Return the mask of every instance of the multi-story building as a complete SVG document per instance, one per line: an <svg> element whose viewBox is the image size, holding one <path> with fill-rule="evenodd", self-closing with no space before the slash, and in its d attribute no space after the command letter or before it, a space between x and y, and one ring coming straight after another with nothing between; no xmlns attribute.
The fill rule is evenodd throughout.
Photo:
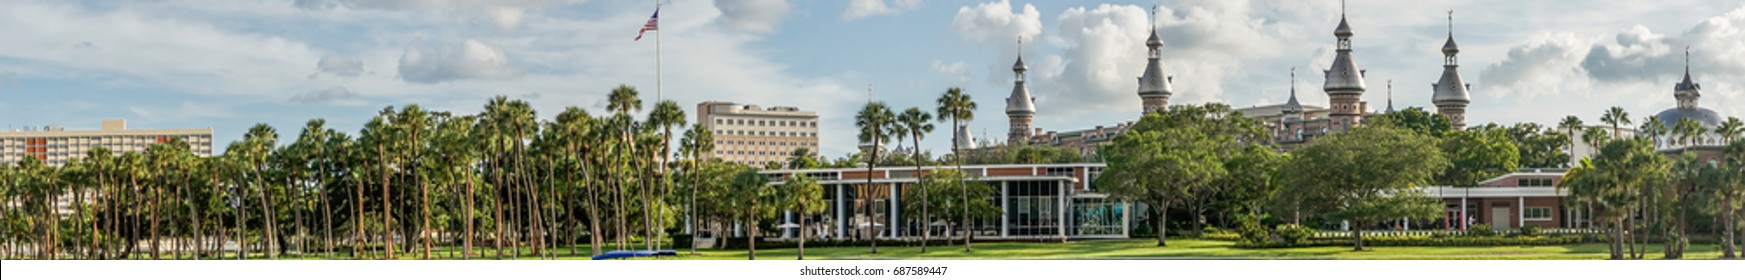
<svg viewBox="0 0 1745 280"><path fill-rule="evenodd" d="M58 166L77 158L81 158L91 149L99 146L107 148L116 153L129 152L144 152L147 146L158 143L163 143L179 138L189 145L190 151L197 155L205 157L213 154L212 128L196 129L164 129L128 130L124 119L104 119L99 130L75 131L68 131L59 126L49 126L38 129L16 129L0 133L0 163L12 163L22 160L26 157L36 157L47 165Z"/></svg>
<svg viewBox="0 0 1745 280"><path fill-rule="evenodd" d="M802 111L797 108L780 106L761 108L756 105L714 101L698 103L697 120L713 133L715 142L714 149L704 155L708 158L718 158L731 162L760 166L770 162L784 162L796 148L805 148L816 153L818 149L818 115L814 112Z"/></svg>

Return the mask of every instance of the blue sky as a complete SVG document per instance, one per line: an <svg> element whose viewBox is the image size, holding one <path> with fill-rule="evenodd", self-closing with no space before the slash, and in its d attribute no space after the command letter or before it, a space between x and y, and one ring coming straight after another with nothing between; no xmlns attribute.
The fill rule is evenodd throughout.
<svg viewBox="0 0 1745 280"><path fill-rule="evenodd" d="M476 114L489 96L502 95L530 100L544 119L570 105L602 113L606 92L620 84L635 86L652 105L656 90L653 34L641 41L631 41L654 7L654 1L270 0L192 1L64 1L0 0L0 84L0 123L9 127L54 125L91 130L103 118L127 118L131 128L214 128L220 144L235 140L253 123L270 123L287 140L310 118L326 118L331 126L352 133L382 106L415 103L435 109ZM1238 107L1280 103L1287 97L1290 67L1298 68L1298 91L1305 104L1326 105L1319 72L1331 58L1340 4L1336 1L932 1L908 0L791 1L663 0L661 45L663 95L691 109L705 99L792 106L821 113L823 155L837 157L853 149L852 116L872 85L873 97L899 108L933 108L932 100L950 86L964 87L980 106L971 131L999 138L1007 125L1002 101L1011 90L1010 68L1020 35L1039 112L1035 124L1047 130L1070 130L1133 120L1140 110L1134 81L1145 62L1142 41L1153 24L1163 36L1165 72L1174 77L1175 103L1226 102ZM1393 80L1396 107L1429 107L1430 86L1442 70L1439 48L1448 35L1448 10L1454 10L1454 35L1462 48L1460 72L1474 90L1468 123L1552 122L1568 114L1593 122L1604 108L1621 105L1639 118L1672 106L1672 85L1682 73L1684 46L1691 46L1693 75L1704 87L1702 105L1732 117L1745 112L1745 5L1731 0L1609 1L1389 1L1353 0L1347 4L1358 66L1368 70L1370 108L1385 107L1387 80ZM946 150L949 136L944 125L922 143L925 149Z"/></svg>

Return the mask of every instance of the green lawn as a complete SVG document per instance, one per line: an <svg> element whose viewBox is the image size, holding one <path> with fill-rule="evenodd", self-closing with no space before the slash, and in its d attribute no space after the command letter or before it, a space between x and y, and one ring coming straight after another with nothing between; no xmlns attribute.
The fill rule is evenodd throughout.
<svg viewBox="0 0 1745 280"><path fill-rule="evenodd" d="M948 247L930 247L928 253L920 255L918 247L879 247L879 254L871 254L867 247L806 248L807 259L835 260L892 259L1455 259L1604 259L1608 257L1605 243L1553 246L1426 247L1368 247L1369 251L1353 252L1350 247L1322 247L1267 249L1242 249L1233 247L1233 242L1197 239L1173 239L1168 247L1156 247L1153 239L1129 239L1122 240L1082 241L1063 243L976 243L974 252L964 253L961 245ZM704 249L696 256L688 256L688 250L678 250L681 256L662 258L682 260L746 260L746 250L729 251ZM1721 255L1716 245L1700 244L1687 249L1686 259L1715 259ZM757 251L760 260L793 260L796 249L769 249ZM559 259L588 259L588 248L584 245L578 249L579 255L570 255L567 247L558 249ZM1657 259L1661 256L1659 244L1649 244L1647 259ZM400 254L399 259L417 259L418 254ZM444 248L435 254L445 256L456 248ZM524 256L520 259L538 259L531 256ZM481 253L489 255L487 247ZM320 257L310 256L306 259L316 259Z"/></svg>

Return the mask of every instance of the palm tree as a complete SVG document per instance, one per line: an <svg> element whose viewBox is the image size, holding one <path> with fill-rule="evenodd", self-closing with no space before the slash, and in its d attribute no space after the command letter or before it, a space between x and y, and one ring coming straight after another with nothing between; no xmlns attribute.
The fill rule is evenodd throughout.
<svg viewBox="0 0 1745 280"><path fill-rule="evenodd" d="M659 192L656 201L666 201L666 195L670 188L667 184L670 180L666 169L672 156L671 148L672 128L676 126L683 126L687 124L685 113L676 102L669 100L660 100L650 113L648 120L649 124L662 129L660 136L661 151L658 157L661 161L659 167L660 172L657 188ZM665 240L664 228L657 231L660 235L656 240ZM664 203L662 205L659 217L666 217Z"/></svg>
<svg viewBox="0 0 1745 280"><path fill-rule="evenodd" d="M1702 135L1708 132L1701 124L1690 118L1683 118L1676 122L1669 130L1678 134L1681 144L1689 146L1701 141Z"/></svg>
<svg viewBox="0 0 1745 280"><path fill-rule="evenodd" d="M1560 121L1557 127L1565 131L1568 136L1569 142L1569 154L1574 157L1575 141L1576 141L1574 133L1584 126L1583 122L1580 118L1573 115L1568 115Z"/></svg>
<svg viewBox="0 0 1745 280"><path fill-rule="evenodd" d="M1614 106L1608 109L1601 117L1601 122L1612 126L1612 139L1621 138L1620 125L1630 125L1631 123L1628 113L1623 108Z"/></svg>
<svg viewBox="0 0 1745 280"><path fill-rule="evenodd" d="M1645 118L1638 128L1638 131L1642 134L1652 138L1657 148L1662 145L1669 144L1671 143L1662 143L1662 138L1670 134L1668 130L1671 129L1657 116L1650 116Z"/></svg>
<svg viewBox="0 0 1745 280"><path fill-rule="evenodd" d="M894 115L883 102L870 102L856 115L856 124L860 129L858 137L861 142L870 142L872 146L867 166L867 181L864 188L872 188L873 184L871 175L878 161L881 142L888 140L891 136L890 131L894 127ZM871 239L871 252L877 254L877 234L872 232L876 227L871 226L875 221L868 221L869 235ZM867 210L866 215L870 218L874 214L872 197L860 197L867 200Z"/></svg>
<svg viewBox="0 0 1745 280"><path fill-rule="evenodd" d="M816 181L801 173L797 173L787 178L783 185L784 189L780 194L782 208L792 209L799 217L799 240L796 259L803 260L808 227L807 218L815 214L822 213L825 209L822 199L823 191L822 186Z"/></svg>
<svg viewBox="0 0 1745 280"><path fill-rule="evenodd" d="M391 118L393 124L398 127L398 131L410 137L404 139L402 154L409 153L406 158L412 161L398 167L403 171L409 171L413 173L415 182L420 192L420 208L422 216L416 238L423 242L423 253L422 258L429 259L432 247L431 240L426 237L426 233L430 232L429 185L420 166L425 162L422 156L422 152L426 146L421 138L421 134L426 131L426 127L431 123L431 115L416 104L411 104L403 108Z"/></svg>
<svg viewBox="0 0 1745 280"><path fill-rule="evenodd" d="M395 144L394 138L397 134L397 128L389 122L395 111L391 105L383 109L364 126L364 130L360 132L363 142L370 146L374 146L376 151L377 172L380 177L381 196L382 204L381 215L385 245L384 258L393 260L394 248L391 213L392 211L390 193L390 175L388 162L392 158L397 162L397 156L388 152L388 147Z"/></svg>
<svg viewBox="0 0 1745 280"><path fill-rule="evenodd" d="M921 175L922 158L919 147L919 143L926 134L933 132L932 116L926 112L916 107L910 107L895 119L903 131L909 132L914 145L912 159L915 167L914 175L917 179L917 186L922 194L922 216L923 238L920 249L921 253L926 253L926 244L930 239L930 216L926 201L930 201L927 197L927 192L922 184Z"/></svg>
<svg viewBox="0 0 1745 280"><path fill-rule="evenodd" d="M760 231L758 225L758 218L771 212L774 192L768 182L768 178L754 170L746 169L736 175L734 181L734 189L729 192L731 209L737 209L738 217L746 222L746 231L748 235L748 260L755 260L756 253L755 246Z"/></svg>
<svg viewBox="0 0 1745 280"><path fill-rule="evenodd" d="M953 149L953 158L957 169L961 171L963 154L959 145L961 141L956 130L963 129L960 123L973 120L976 104L961 88L953 87L947 90L936 102L938 106L937 113L940 121L950 119L952 123L953 137L952 141ZM974 231L965 231L970 234L964 235L965 252L969 252L971 248L970 241ZM968 208L965 207L962 217L962 222L967 230L970 221ZM967 187L962 191L963 205L969 205Z"/></svg>
<svg viewBox="0 0 1745 280"><path fill-rule="evenodd" d="M1741 122L1739 118L1735 117L1730 117L1715 128L1714 132L1720 136L1723 144L1730 144L1735 141L1741 134L1745 134L1745 122Z"/></svg>
<svg viewBox="0 0 1745 280"><path fill-rule="evenodd" d="M317 201L321 204L323 219L321 223L323 227L323 242L327 256L331 257L333 249L333 240L331 226L331 209L326 199L327 195L327 186L323 172L327 171L327 166L331 161L327 158L330 153L326 144L334 131L325 127L326 120L317 118L306 122L305 126L292 146L301 147L297 150L303 151L301 160L310 166L313 170L312 174L307 174L314 180L310 185L315 188Z"/></svg>
<svg viewBox="0 0 1745 280"><path fill-rule="evenodd" d="M275 209L268 195L271 191L269 186L265 180L266 174L267 161L276 142L278 137L275 130L270 126L263 123L258 123L249 129L243 140L244 146L243 155L250 164L255 182L255 189L258 193L258 197L261 203L261 210L265 219L266 231L265 230L266 254L267 258L277 258L271 247L277 244Z"/></svg>
<svg viewBox="0 0 1745 280"><path fill-rule="evenodd" d="M628 153L617 153L621 155L632 154L636 153L636 144L630 133L640 126L629 116L633 113L641 110L642 104L638 91L634 88L627 85L621 85L613 89L609 94L607 110L615 112L614 120L617 125L616 129L619 133L619 143L627 148ZM623 162L627 165L633 164L634 159ZM620 226L622 227L624 223L621 216Z"/></svg>
<svg viewBox="0 0 1745 280"><path fill-rule="evenodd" d="M701 189L702 171L704 154L714 150L714 142L712 133L702 122L694 125L686 131L681 141L681 152L689 155L691 164L692 182L687 205L687 214L690 218L688 219L692 243L690 255L696 256L697 233L700 228L696 214L696 196Z"/></svg>

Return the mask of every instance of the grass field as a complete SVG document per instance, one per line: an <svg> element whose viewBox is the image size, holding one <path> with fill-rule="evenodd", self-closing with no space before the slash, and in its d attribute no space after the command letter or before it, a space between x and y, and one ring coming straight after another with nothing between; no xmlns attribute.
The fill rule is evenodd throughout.
<svg viewBox="0 0 1745 280"><path fill-rule="evenodd" d="M1598 243L1554 246L1419 247L1369 247L1367 251L1355 252L1349 247L1323 247L1260 249L1233 248L1233 242L1198 239L1173 239L1168 247L1156 247L1153 239L1080 241L1064 243L976 243L973 252L963 252L963 246L929 247L929 253L921 254L918 247L896 247L880 246L878 254L871 254L868 247L806 248L806 259L833 260L961 259L991 260L1014 259L1361 259L1414 260L1487 260L1510 259L1533 260L1596 260L1608 258L1606 245ZM696 256L688 255L689 250L679 250L680 256L660 258L666 260L745 260L747 252L743 250L725 250L701 249ZM1686 259L1716 259L1721 255L1716 245L1700 244L1687 249ZM756 252L759 260L791 260L795 258L796 249L767 249ZM558 259L571 260L588 260L588 249L584 244L575 255L570 255L567 247L557 249ZM1661 244L1648 244L1647 259L1660 259ZM435 252L442 259L457 259L446 257L459 248L443 248ZM398 254L398 259L418 259L419 254ZM492 256L487 247L478 253ZM317 256L305 256L300 259L322 259ZM518 259L539 259L533 256L523 256ZM494 259L493 256L474 259Z"/></svg>

